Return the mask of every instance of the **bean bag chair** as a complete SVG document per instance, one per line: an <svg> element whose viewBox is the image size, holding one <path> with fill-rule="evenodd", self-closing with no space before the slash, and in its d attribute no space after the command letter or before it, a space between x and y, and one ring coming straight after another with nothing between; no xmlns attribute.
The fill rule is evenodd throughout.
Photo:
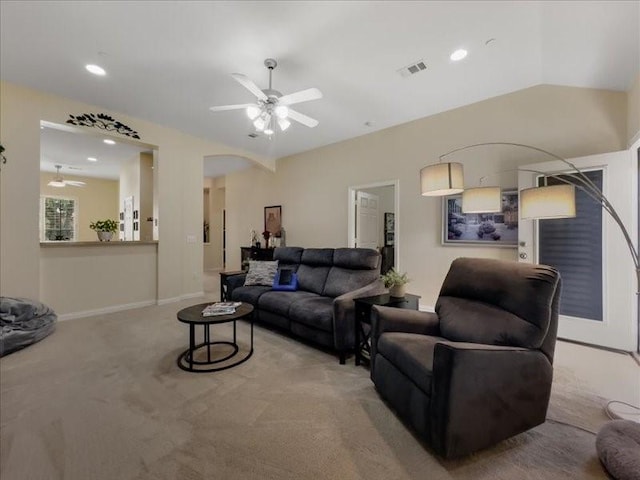
<svg viewBox="0 0 640 480"><path fill-rule="evenodd" d="M598 433L596 441L596 447L600 460L610 475L617 480L640 480L640 424L629 420L618 419L608 422Z"/></svg>
<svg viewBox="0 0 640 480"><path fill-rule="evenodd" d="M41 340L54 331L57 316L51 308L40 302L24 298L0 297L0 357L16 351Z"/></svg>

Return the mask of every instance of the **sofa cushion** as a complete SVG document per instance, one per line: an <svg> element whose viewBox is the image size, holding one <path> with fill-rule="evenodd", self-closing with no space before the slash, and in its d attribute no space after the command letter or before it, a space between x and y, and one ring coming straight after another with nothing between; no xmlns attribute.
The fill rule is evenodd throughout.
<svg viewBox="0 0 640 480"><path fill-rule="evenodd" d="M375 250L366 248L339 248L334 250L333 261L333 266L351 269L375 270L379 271L380 267L381 254Z"/></svg>
<svg viewBox="0 0 640 480"><path fill-rule="evenodd" d="M321 295L323 292L325 284L330 268L327 266L312 266L304 264L299 266L297 273L299 289L315 293Z"/></svg>
<svg viewBox="0 0 640 480"><path fill-rule="evenodd" d="M317 296L313 296L294 302L289 311L289 316L292 322L296 322L322 330L329 332L333 332L333 299L328 297Z"/></svg>
<svg viewBox="0 0 640 480"><path fill-rule="evenodd" d="M244 285L247 286L254 286L258 285L267 286L272 286L278 266L278 260L274 261L249 261L249 270L246 275Z"/></svg>
<svg viewBox="0 0 640 480"><path fill-rule="evenodd" d="M379 272L376 270L353 270L337 267L332 267L328 273L324 288L323 295L331 297L337 297L348 292L361 288L375 281L379 278Z"/></svg>
<svg viewBox="0 0 640 480"><path fill-rule="evenodd" d="M442 336L454 341L513 346L528 348L540 348L545 337L551 321L552 301L559 282L559 274L554 268L542 265L526 264L511 261L471 258L457 258L452 264L442 286L436 306Z"/></svg>
<svg viewBox="0 0 640 480"><path fill-rule="evenodd" d="M334 249L328 248L309 248L304 250L302 254L301 261L300 263L307 265L314 266L333 266L333 261Z"/></svg>
<svg viewBox="0 0 640 480"><path fill-rule="evenodd" d="M234 301L240 301L248 303L254 306L254 307L258 304L258 300L261 295L271 290L271 287L263 286L242 286L234 289L231 293L231 299Z"/></svg>
<svg viewBox="0 0 640 480"><path fill-rule="evenodd" d="M440 342L448 343L445 338L401 332L385 332L379 338L377 344L377 352L382 355L401 372L415 383L426 395L430 396L433 371L433 360L435 345Z"/></svg>
<svg viewBox="0 0 640 480"><path fill-rule="evenodd" d="M290 311L291 305L304 299L311 297L316 297L317 295L313 293L304 291L295 291L291 292L285 291L270 291L261 295L258 302L258 306L260 310L264 310L284 316L290 316Z"/></svg>

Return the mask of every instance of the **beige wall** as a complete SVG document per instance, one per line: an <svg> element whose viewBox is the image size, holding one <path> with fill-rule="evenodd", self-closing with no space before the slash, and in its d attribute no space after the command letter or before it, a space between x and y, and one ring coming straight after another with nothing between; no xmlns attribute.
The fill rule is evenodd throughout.
<svg viewBox="0 0 640 480"><path fill-rule="evenodd" d="M399 179L399 215L397 219L396 248L399 252L399 269L407 272L412 280L408 291L422 296L423 305L433 305L444 277L452 260L460 256L516 259L515 249L483 247L442 247L441 242L441 199L422 197L419 191L419 170L424 166L438 161L438 156L453 149L478 142L505 141L530 144L566 157L574 157L625 149L627 141L627 95L623 92L541 85L481 102L280 160L275 173L254 169L229 175L226 182L226 195L228 250L228 269L240 267L239 246L245 243L252 228L260 232L264 205L282 205L283 225L287 232L287 244L308 247L342 247L347 245L347 203L349 186ZM461 152L448 159L464 163L467 186L477 184L479 176L550 158L528 150L504 147L481 147L471 151ZM515 187L518 181L514 171L490 177L491 182L506 187Z"/></svg>
<svg viewBox="0 0 640 480"><path fill-rule="evenodd" d="M157 244L113 244L109 241L109 245L73 246L71 244L46 246L40 250L40 300L54 309L61 319L70 318L126 308L132 308L155 303L157 298Z"/></svg>
<svg viewBox="0 0 640 480"><path fill-rule="evenodd" d="M49 187L47 184L55 174L47 172L40 172L40 194L49 196L71 198L77 199L77 241L97 241L97 233L89 228L90 223L97 220L112 219L116 220L118 216L118 181L64 174L64 179L86 182L85 187L76 187L68 186L64 188Z"/></svg>
<svg viewBox="0 0 640 480"><path fill-rule="evenodd" d="M5 82L0 82L0 135L9 162L2 167L0 177L0 295L40 298L40 251L37 221L23 221L38 218L40 181L39 168L40 120L64 125L70 114L101 112L108 114L140 133L142 143L158 146L157 163L154 172L158 180L158 224L157 296L160 301L168 301L202 291L202 186L203 156L227 154L247 157L268 168L274 168L274 162L248 153L119 113ZM122 281L125 287L135 281L123 276L113 280ZM88 289L92 288L92 279L86 278L80 284ZM84 126L82 130L94 135L104 133ZM196 243L187 243L187 236L195 235ZM112 138L124 140L122 136L113 133ZM80 298L85 292L81 290L75 293Z"/></svg>
<svg viewBox="0 0 640 480"><path fill-rule="evenodd" d="M629 146L640 138L640 75L638 75L628 91L627 114L627 138Z"/></svg>

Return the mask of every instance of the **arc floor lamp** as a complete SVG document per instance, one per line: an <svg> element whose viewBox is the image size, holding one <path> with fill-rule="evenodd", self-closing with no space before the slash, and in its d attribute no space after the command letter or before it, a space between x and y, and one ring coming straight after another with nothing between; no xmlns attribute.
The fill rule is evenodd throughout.
<svg viewBox="0 0 640 480"><path fill-rule="evenodd" d="M559 174L553 174L527 169L518 170L538 173L544 177L545 185L520 190L521 219L545 219L576 217L575 194L576 188L584 192L604 209L613 219L623 235L629 250L636 273L636 292L640 295L640 266L638 252L627 229L613 206L603 193L579 168L567 159L546 150L526 144L507 142L484 142L458 148L441 155L438 163L424 167L420 172L421 192L422 196L443 196L462 192L462 213L488 213L501 211L501 194L500 187L482 186L464 189L463 164L455 162L443 162L444 158L457 152L483 146L512 146L524 148L543 153L568 165L572 171ZM546 178L554 178L562 183L558 185L547 185Z"/></svg>

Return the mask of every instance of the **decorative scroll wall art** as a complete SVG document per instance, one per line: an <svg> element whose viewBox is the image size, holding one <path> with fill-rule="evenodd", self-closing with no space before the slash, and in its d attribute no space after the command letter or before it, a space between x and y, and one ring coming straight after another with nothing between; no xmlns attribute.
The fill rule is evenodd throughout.
<svg viewBox="0 0 640 480"><path fill-rule="evenodd" d="M78 126L95 127L110 132L114 132L136 139L141 139L138 133L126 125L116 120L112 117L106 114L102 113L95 114L91 113L86 113L84 114L75 116L73 115L69 115L70 119L68 119L66 123Z"/></svg>

